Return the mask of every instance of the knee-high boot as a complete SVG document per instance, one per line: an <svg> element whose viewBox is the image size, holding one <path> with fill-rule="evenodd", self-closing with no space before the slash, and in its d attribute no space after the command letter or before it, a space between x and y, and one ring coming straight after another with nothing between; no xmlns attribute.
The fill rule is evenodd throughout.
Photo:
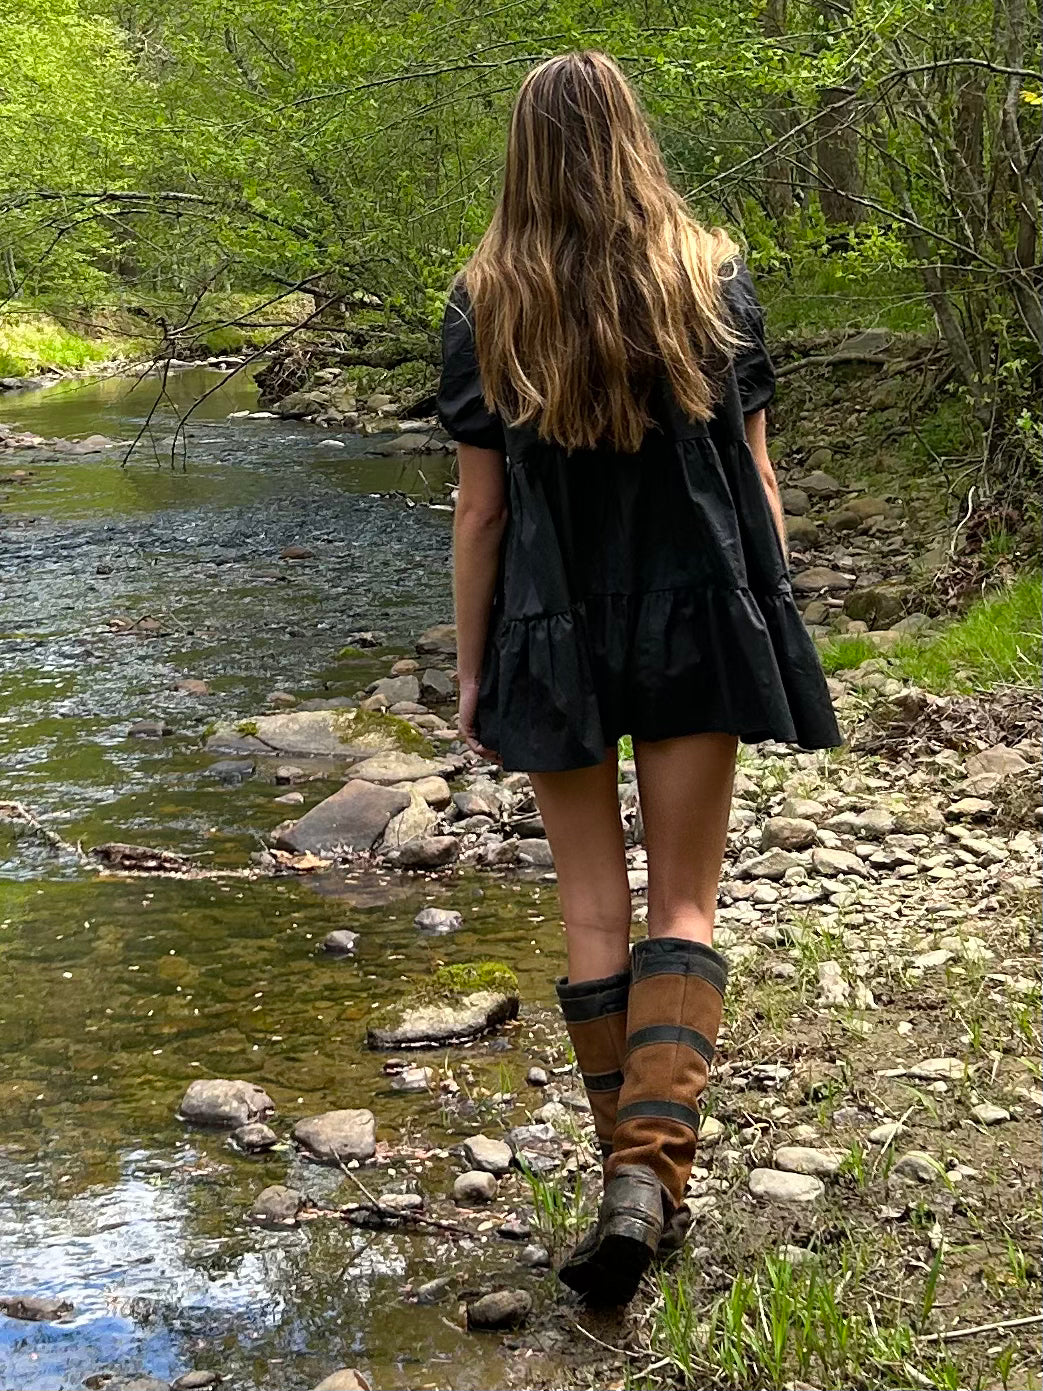
<svg viewBox="0 0 1043 1391"><path fill-rule="evenodd" d="M626 1047L627 1015L630 969L610 977L573 984L563 978L556 983L558 998L591 1108L603 1159L611 1153L620 1088L623 1082L622 1065Z"/></svg>
<svg viewBox="0 0 1043 1391"><path fill-rule="evenodd" d="M612 1152L606 1164L606 1185L595 1241L574 1269L562 1270L562 1278L585 1297L601 1303L626 1303L634 1293L661 1240L664 1222L680 1207L694 1158L699 1121L698 1102L705 1089L721 1017L728 965L716 951L702 944L678 938L656 938L636 944L632 953L623 1084L619 1096Z"/></svg>

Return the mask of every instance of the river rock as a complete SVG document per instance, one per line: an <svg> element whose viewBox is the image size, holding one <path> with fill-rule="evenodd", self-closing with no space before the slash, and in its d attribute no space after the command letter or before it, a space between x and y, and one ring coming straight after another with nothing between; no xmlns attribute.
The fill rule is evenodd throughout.
<svg viewBox="0 0 1043 1391"><path fill-rule="evenodd" d="M314 1391L370 1391L370 1384L360 1373L353 1369L340 1369L326 1377L315 1387Z"/></svg>
<svg viewBox="0 0 1043 1391"><path fill-rule="evenodd" d="M554 864L553 854L549 841L544 838L521 839L518 850L518 856L519 862L542 868L553 868Z"/></svg>
<svg viewBox="0 0 1043 1391"><path fill-rule="evenodd" d="M492 1173L484 1171L469 1171L458 1176L453 1185L453 1200L462 1206L474 1206L487 1203L494 1199L498 1190L497 1180Z"/></svg>
<svg viewBox="0 0 1043 1391"><path fill-rule="evenodd" d="M206 776L217 780L228 785L238 785L252 778L256 770L256 764L251 760L223 759L210 764L206 770Z"/></svg>
<svg viewBox="0 0 1043 1391"><path fill-rule="evenodd" d="M127 737L138 738L160 738L173 735L173 728L163 720L141 720L134 723L128 728Z"/></svg>
<svg viewBox="0 0 1043 1391"><path fill-rule="evenodd" d="M839 963L833 959L818 963L819 1003L827 1007L843 1007L849 1003L851 996L851 988L844 977Z"/></svg>
<svg viewBox="0 0 1043 1391"><path fill-rule="evenodd" d="M304 1195L297 1190L281 1185L272 1185L262 1190L247 1213L248 1220L257 1225L268 1227L290 1227L296 1225L299 1213L306 1203Z"/></svg>
<svg viewBox="0 0 1043 1391"><path fill-rule="evenodd" d="M815 1176L764 1168L755 1168L749 1175L749 1191L753 1197L768 1201L805 1203L820 1200L826 1191L822 1180Z"/></svg>
<svg viewBox="0 0 1043 1391"><path fill-rule="evenodd" d="M469 1328L477 1330L494 1330L520 1326L528 1317L532 1308L531 1296L525 1290L500 1290L487 1294L467 1305L467 1320Z"/></svg>
<svg viewBox="0 0 1043 1391"><path fill-rule="evenodd" d="M414 433L404 432L392 438L375 441L366 449L368 454L383 456L405 456L448 452L445 438L433 430L425 433Z"/></svg>
<svg viewBox="0 0 1043 1391"><path fill-rule="evenodd" d="M488 787L476 786L462 789L452 794L452 802L462 817L487 816L498 820L500 813L500 801L494 785L490 783Z"/></svg>
<svg viewBox="0 0 1043 1391"><path fill-rule="evenodd" d="M525 1244L520 1252L518 1258L520 1264L526 1267L534 1269L548 1268L551 1264L551 1257L546 1248L535 1243Z"/></svg>
<svg viewBox="0 0 1043 1391"><path fill-rule="evenodd" d="M221 1381L220 1374L207 1370L200 1369L186 1372L174 1380L170 1386L170 1391L203 1391L207 1388L219 1385Z"/></svg>
<svg viewBox="0 0 1043 1391"><path fill-rule="evenodd" d="M780 494L785 513L795 517L805 515L810 509L811 504L809 495L805 490L795 487L781 487Z"/></svg>
<svg viewBox="0 0 1043 1391"><path fill-rule="evenodd" d="M1020 754L1005 745L998 744L968 758L964 766L970 790L979 795L986 796L994 792L1009 778L1025 772L1030 766Z"/></svg>
<svg viewBox="0 0 1043 1391"><path fill-rule="evenodd" d="M271 1127L261 1122L254 1122L235 1129L229 1137L230 1141L243 1151L249 1153L261 1153L271 1149L278 1143L278 1135Z"/></svg>
<svg viewBox="0 0 1043 1391"><path fill-rule="evenodd" d="M798 851L809 847L814 844L817 838L817 828L815 822L797 817L776 816L768 818L762 829L761 840L761 850L765 851L775 848L791 851Z"/></svg>
<svg viewBox="0 0 1043 1391"><path fill-rule="evenodd" d="M409 805L389 822L380 844L380 851L384 853L394 850L399 850L406 843L423 837L434 828L437 819L436 815L425 799L414 791L411 795Z"/></svg>
<svg viewBox="0 0 1043 1391"><path fill-rule="evenodd" d="M901 617L905 607L908 591L905 586L882 585L852 590L844 598L844 613L853 620L866 622L871 628L886 628L893 622Z"/></svg>
<svg viewBox="0 0 1043 1391"><path fill-rule="evenodd" d="M415 645L417 652L423 656L436 657L448 660L455 659L457 652L456 628L454 624L437 624L426 630L417 640Z"/></svg>
<svg viewBox="0 0 1043 1391"><path fill-rule="evenodd" d="M426 836L420 838L409 840L389 857L398 868L410 870L433 870L446 867L459 857L460 849L459 843L453 836Z"/></svg>
<svg viewBox="0 0 1043 1391"><path fill-rule="evenodd" d="M421 738L404 720L378 712L358 710L348 704L281 711L238 722L219 723L207 740L206 749L216 751L275 754L274 755L359 758L398 751Z"/></svg>
<svg viewBox="0 0 1043 1391"><path fill-rule="evenodd" d="M412 996L374 1012L367 1034L367 1044L373 1050L423 1046L440 1046L477 1037L517 1015L519 1001L516 977L509 969L495 962L478 962L439 969L425 988L426 999L414 989Z"/></svg>
<svg viewBox="0 0 1043 1391"><path fill-rule="evenodd" d="M824 471L832 462L832 452L827 449L817 449L811 453L808 459L809 474L798 480L800 486L805 492L826 498L835 496L845 490L836 478Z"/></svg>
<svg viewBox="0 0 1043 1391"><path fill-rule="evenodd" d="M452 679L445 671L435 668L428 668L423 673L420 680L421 699L432 704L445 704L456 700L456 686Z"/></svg>
<svg viewBox="0 0 1043 1391"><path fill-rule="evenodd" d="M845 1156L842 1152L822 1150L802 1145L779 1146L775 1151L773 1157L776 1168L787 1172L822 1178L828 1178L836 1174L842 1163Z"/></svg>
<svg viewBox="0 0 1043 1391"><path fill-rule="evenodd" d="M967 1064L960 1059L949 1057L938 1057L920 1061L907 1069L905 1075L918 1080L931 1081L943 1080L948 1081L961 1081L967 1078L968 1072Z"/></svg>
<svg viewBox="0 0 1043 1391"><path fill-rule="evenodd" d="M548 1072L543 1068L535 1065L530 1067L526 1075L526 1081L528 1085L539 1088L546 1087L549 1083L550 1078Z"/></svg>
<svg viewBox="0 0 1043 1391"><path fill-rule="evenodd" d="M53 1322L61 1320L73 1312L73 1304L69 1301L47 1296L18 1295L0 1297L0 1311L12 1318L31 1322Z"/></svg>
<svg viewBox="0 0 1043 1391"><path fill-rule="evenodd" d="M352 768L352 776L368 782L386 786L404 782L414 782L431 777L445 777L456 772L459 764L455 757L431 758L412 753L392 752L369 758Z"/></svg>
<svg viewBox="0 0 1043 1391"><path fill-rule="evenodd" d="M944 1171L938 1160L924 1151L909 1151L898 1159L891 1170L892 1174L913 1179L919 1182L933 1182L942 1176Z"/></svg>
<svg viewBox="0 0 1043 1391"><path fill-rule="evenodd" d="M812 547L817 544L819 537L819 528L811 518L803 516L794 516L786 515L784 520L786 533L790 545L797 548Z"/></svg>
<svg viewBox="0 0 1043 1391"><path fill-rule="evenodd" d="M119 447L119 442L98 434L93 434L81 440L56 439L50 442L51 448L63 454L82 455L100 453L109 448Z"/></svg>
<svg viewBox="0 0 1043 1391"><path fill-rule="evenodd" d="M420 698L420 683L415 675L407 674L398 676L390 676L372 683L367 689L367 693L371 695L375 694L383 696L389 706L399 702L416 703Z"/></svg>
<svg viewBox="0 0 1043 1391"><path fill-rule="evenodd" d="M460 929L463 924L462 914L458 911L429 906L420 910L414 918L414 925L420 930L436 934L445 934Z"/></svg>
<svg viewBox="0 0 1043 1391"><path fill-rule="evenodd" d="M437 810L443 810L449 806L452 799L450 788L444 777L436 775L423 777L416 780L389 784L397 790L414 791L426 801L429 806Z"/></svg>
<svg viewBox="0 0 1043 1391"><path fill-rule="evenodd" d="M177 1111L181 1119L194 1124L233 1128L266 1119L275 1112L275 1104L261 1087L243 1080L199 1079L189 1085Z"/></svg>
<svg viewBox="0 0 1043 1391"><path fill-rule="evenodd" d="M892 1121L882 1123L870 1130L867 1136L869 1143L882 1146L891 1144L898 1134L902 1133L905 1128L900 1122Z"/></svg>
<svg viewBox="0 0 1043 1391"><path fill-rule="evenodd" d="M472 1170L499 1176L506 1174L512 1165L513 1152L506 1142L482 1135L467 1138L463 1143L462 1151Z"/></svg>
<svg viewBox="0 0 1043 1391"><path fill-rule="evenodd" d="M786 873L793 868L803 867L804 863L799 856L790 851L779 848L773 849L739 866L736 872L737 876L748 879L764 879L776 881L782 880Z"/></svg>
<svg viewBox="0 0 1043 1391"><path fill-rule="evenodd" d="M848 874L863 878L867 876L866 867L858 856L848 851L817 846L812 852L812 865L816 872L828 878L833 878L843 874Z"/></svg>
<svg viewBox="0 0 1043 1391"><path fill-rule="evenodd" d="M403 811L411 802L407 793L356 778L313 808L276 837L276 847L296 853L307 853L330 857L369 852L382 835L392 817Z"/></svg>
<svg viewBox="0 0 1043 1391"><path fill-rule="evenodd" d="M198 697L210 695L210 685L204 680L195 678L184 678L175 682L173 689L181 693Z"/></svg>
<svg viewBox="0 0 1043 1391"><path fill-rule="evenodd" d="M834 591L838 590L842 591L850 589L855 582L852 578L838 571L825 567L815 566L794 574L792 581L792 589L797 595L816 594L823 590Z"/></svg>
<svg viewBox="0 0 1043 1391"><path fill-rule="evenodd" d="M353 1160L363 1161L372 1158L375 1152L375 1118L371 1111L364 1109L344 1109L331 1111L302 1119L293 1127L292 1138L317 1162L337 1165Z"/></svg>
<svg viewBox="0 0 1043 1391"><path fill-rule="evenodd" d="M322 943L322 949L329 954L342 956L354 953L358 940L358 934L348 929L336 929L327 934Z"/></svg>
<svg viewBox="0 0 1043 1391"><path fill-rule="evenodd" d="M859 840L882 840L896 831L896 821L894 815L884 807L873 807L856 814L853 824L853 833Z"/></svg>
<svg viewBox="0 0 1043 1391"><path fill-rule="evenodd" d="M971 1115L982 1125L991 1126L1005 1123L1011 1121L1011 1113L1004 1108L992 1102L985 1101L975 1105L971 1109Z"/></svg>
<svg viewBox="0 0 1043 1391"><path fill-rule="evenodd" d="M391 1081L392 1090L405 1093L417 1093L430 1090L435 1081L435 1074L433 1069L429 1067L408 1067L394 1074Z"/></svg>

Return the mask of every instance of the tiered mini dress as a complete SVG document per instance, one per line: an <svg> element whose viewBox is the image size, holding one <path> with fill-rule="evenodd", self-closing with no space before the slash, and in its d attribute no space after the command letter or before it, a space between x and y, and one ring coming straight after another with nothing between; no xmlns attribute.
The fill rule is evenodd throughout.
<svg viewBox="0 0 1043 1391"><path fill-rule="evenodd" d="M480 686L477 731L481 742L500 753L505 769L543 772L597 765L622 735L655 740L712 731L730 733L750 743L776 739L810 749L837 746L841 739L815 648L794 602L788 570L761 480L746 441L744 417L765 408L774 396L775 375L765 343L763 315L746 268L740 265L722 288L744 343L722 376L719 404L708 422L691 421L680 412L664 380L652 404L653 425L637 453L623 454L608 448L571 452L490 411L483 400L467 294L459 283L449 299L443 326L443 368L438 400L440 418L452 439L505 454L508 516Z"/></svg>

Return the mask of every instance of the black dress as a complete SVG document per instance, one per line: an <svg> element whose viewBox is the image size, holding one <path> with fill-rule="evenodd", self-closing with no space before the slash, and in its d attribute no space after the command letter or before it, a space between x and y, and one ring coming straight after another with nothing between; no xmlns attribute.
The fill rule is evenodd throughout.
<svg viewBox="0 0 1043 1391"><path fill-rule="evenodd" d="M732 733L748 743L771 739L817 748L837 746L841 740L817 655L797 608L765 491L746 441L743 416L762 409L774 397L774 373L764 340L763 315L744 266L724 291L745 342L727 373L721 401L712 419L700 424L683 416L665 385L651 411L656 422L636 455L605 449L571 452L539 439L534 427L512 427L484 405L466 294L459 286L451 295L443 325L443 368L438 403L440 418L453 439L505 453L508 521L480 685L477 730L481 742L499 752L507 770L556 771L597 764L623 734L647 741L710 731Z"/></svg>

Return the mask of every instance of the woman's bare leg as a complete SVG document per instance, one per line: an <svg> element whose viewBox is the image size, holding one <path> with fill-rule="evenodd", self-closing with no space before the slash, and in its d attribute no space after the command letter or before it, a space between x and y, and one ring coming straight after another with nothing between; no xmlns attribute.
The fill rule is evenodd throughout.
<svg viewBox="0 0 1043 1391"><path fill-rule="evenodd" d="M627 968L631 907L618 795L618 773L616 749L607 749L605 761L596 767L564 772L534 773L530 776L555 861L561 907L566 928L569 980L571 984L608 977Z"/></svg>
<svg viewBox="0 0 1043 1391"><path fill-rule="evenodd" d="M634 748L648 862L648 925L650 937L677 937L711 945L719 879L726 841L738 740L734 736L712 733L658 741L635 742Z"/></svg>

